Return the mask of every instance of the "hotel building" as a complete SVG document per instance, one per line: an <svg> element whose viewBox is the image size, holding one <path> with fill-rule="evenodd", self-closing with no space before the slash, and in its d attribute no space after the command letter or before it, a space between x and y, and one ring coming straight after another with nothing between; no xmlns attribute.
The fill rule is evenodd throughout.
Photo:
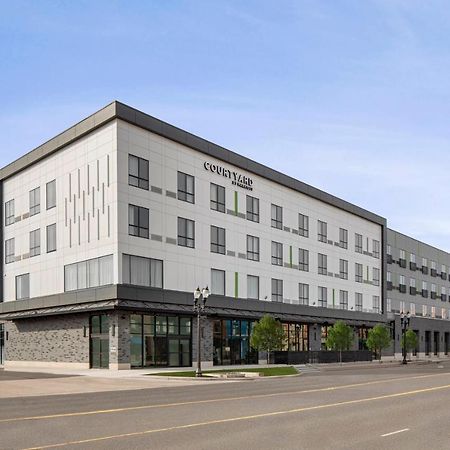
<svg viewBox="0 0 450 450"><path fill-rule="evenodd" d="M0 170L1 215L0 308L2 358L6 367L41 366L123 369L152 366L193 366L197 359L193 290L208 286L211 292L202 324L202 360L206 366L257 363L260 356L248 344L253 323L268 312L278 318L286 329L286 351L320 351L324 346L328 327L340 319L353 326L355 337L354 349L362 349L368 329L379 323L390 324L394 337L398 332L398 313L410 299L398 282L411 277L405 264L393 265L405 252L430 261L430 273L416 281L417 293L429 290L430 298L415 296L415 317L412 325L425 330L419 310L436 317L444 315L432 293L447 300L450 284L433 282L449 272L450 261L446 252L430 253L429 247L386 229L386 219L118 102L114 102ZM438 339L448 339L448 310L440 321Z"/></svg>

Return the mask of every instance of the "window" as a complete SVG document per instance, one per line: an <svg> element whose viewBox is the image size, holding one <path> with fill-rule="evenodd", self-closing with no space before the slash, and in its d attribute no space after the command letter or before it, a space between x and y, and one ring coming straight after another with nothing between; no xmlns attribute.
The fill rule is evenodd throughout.
<svg viewBox="0 0 450 450"><path fill-rule="evenodd" d="M190 175L186 174L182 172L178 172L178 199L184 201L191 203L195 203L195 184L194 177Z"/></svg>
<svg viewBox="0 0 450 450"><path fill-rule="evenodd" d="M56 223L48 226L47 225L46 232L47 252L48 253L55 251L56 251L57 247L56 240Z"/></svg>
<svg viewBox="0 0 450 450"><path fill-rule="evenodd" d="M147 190L149 189L149 161L147 160L130 154L128 160L129 165L128 182L130 186L132 186Z"/></svg>
<svg viewBox="0 0 450 450"><path fill-rule="evenodd" d="M386 249L386 251L387 255L392 256L392 249L391 245L387 244Z"/></svg>
<svg viewBox="0 0 450 450"><path fill-rule="evenodd" d="M416 287L416 279L414 278L410 278L410 287L415 289Z"/></svg>
<svg viewBox="0 0 450 450"><path fill-rule="evenodd" d="M327 289L328 288L319 286L318 289L318 306L321 307L327 307Z"/></svg>
<svg viewBox="0 0 450 450"><path fill-rule="evenodd" d="M363 253L363 238L361 234L355 233L355 252L359 253Z"/></svg>
<svg viewBox="0 0 450 450"><path fill-rule="evenodd" d="M318 253L318 273L323 275L327 275L327 255Z"/></svg>
<svg viewBox="0 0 450 450"><path fill-rule="evenodd" d="M220 212L225 213L225 187L212 183L210 185L210 206L211 210L214 210Z"/></svg>
<svg viewBox="0 0 450 450"><path fill-rule="evenodd" d="M405 268L406 268L406 254L405 250L400 249L399 252L399 259L398 264L399 262L400 267Z"/></svg>
<svg viewBox="0 0 450 450"><path fill-rule="evenodd" d="M363 281L363 265L359 263L355 263L355 281L358 282L362 283Z"/></svg>
<svg viewBox="0 0 450 450"><path fill-rule="evenodd" d="M299 252L299 270L300 270L308 272L309 270L309 251L305 249L301 249L300 247Z"/></svg>
<svg viewBox="0 0 450 450"><path fill-rule="evenodd" d="M361 293L355 293L355 310L358 311L362 311L363 309L363 294Z"/></svg>
<svg viewBox="0 0 450 450"><path fill-rule="evenodd" d="M318 220L318 241L327 243L327 223L322 221Z"/></svg>
<svg viewBox="0 0 450 450"><path fill-rule="evenodd" d="M348 291L342 290L340 290L340 309L347 310L348 310Z"/></svg>
<svg viewBox="0 0 450 450"><path fill-rule="evenodd" d="M129 205L129 235L144 238L149 238L149 210L150 209L134 205Z"/></svg>
<svg viewBox="0 0 450 450"><path fill-rule="evenodd" d="M416 262L416 255L413 253L411 253L410 256L410 262L415 264Z"/></svg>
<svg viewBox="0 0 450 450"><path fill-rule="evenodd" d="M29 204L30 208L29 212L30 216L32 216L39 213L40 211L40 187L33 189L29 193Z"/></svg>
<svg viewBox="0 0 450 450"><path fill-rule="evenodd" d="M283 248L282 243L280 243L272 241L272 256L271 260L273 265L277 265L282 266L283 261Z"/></svg>
<svg viewBox="0 0 450 450"><path fill-rule="evenodd" d="M195 247L195 225L194 221L184 218L178 217L178 245L193 248Z"/></svg>
<svg viewBox="0 0 450 450"><path fill-rule="evenodd" d="M415 310L416 311L415 307L416 307L415 303L410 303L410 307L409 312L410 310L411 315L415 315L416 314Z"/></svg>
<svg viewBox="0 0 450 450"><path fill-rule="evenodd" d="M225 271L221 270L213 269L211 269L211 293L216 295L220 295L224 296L225 294Z"/></svg>
<svg viewBox="0 0 450 450"><path fill-rule="evenodd" d="M392 310L392 300L389 298L387 298L386 301L386 306L387 312L391 312Z"/></svg>
<svg viewBox="0 0 450 450"><path fill-rule="evenodd" d="M56 207L56 180L55 180L48 182L46 185L46 209L48 210L54 207Z"/></svg>
<svg viewBox="0 0 450 450"><path fill-rule="evenodd" d="M281 229L283 228L282 219L282 207L272 204L271 207L271 226L274 228Z"/></svg>
<svg viewBox="0 0 450 450"><path fill-rule="evenodd" d="M259 299L259 276L247 275L247 298L250 299Z"/></svg>
<svg viewBox="0 0 450 450"><path fill-rule="evenodd" d="M31 231L30 234L30 257L40 255L40 229L36 229L38 230Z"/></svg>
<svg viewBox="0 0 450 450"><path fill-rule="evenodd" d="M309 305L309 284L299 283L299 303L302 305Z"/></svg>
<svg viewBox="0 0 450 450"><path fill-rule="evenodd" d="M378 258L380 257L380 243L379 241L374 239L372 242L373 257Z"/></svg>
<svg viewBox="0 0 450 450"><path fill-rule="evenodd" d="M373 303L373 311L377 313L381 312L380 311L380 297L378 296L374 296L372 297Z"/></svg>
<svg viewBox="0 0 450 450"><path fill-rule="evenodd" d="M247 195L246 200L246 204L247 212L246 216L247 220L249 220L255 222L259 222L259 199L251 196Z"/></svg>
<svg viewBox="0 0 450 450"><path fill-rule="evenodd" d="M11 263L15 261L15 240L16 239L12 238L11 239L5 240L5 264Z"/></svg>
<svg viewBox="0 0 450 450"><path fill-rule="evenodd" d="M272 290L272 294L271 298L273 302L282 302L283 300L283 281L280 279L273 279L272 277L271 284Z"/></svg>
<svg viewBox="0 0 450 450"><path fill-rule="evenodd" d="M123 283L127 284L150 287L161 288L163 287L163 261L144 257L123 254L122 264Z"/></svg>
<svg viewBox="0 0 450 450"><path fill-rule="evenodd" d="M247 236L247 259L250 260L255 261L259 261L260 259L259 246L259 238L254 236L248 235Z"/></svg>
<svg viewBox="0 0 450 450"><path fill-rule="evenodd" d="M101 257L87 260L64 266L65 287L65 291L70 291L101 286L113 284L113 254Z"/></svg>
<svg viewBox="0 0 450 450"><path fill-rule="evenodd" d="M399 289L401 293L403 291L403 287L406 286L405 276L403 275L399 275Z"/></svg>
<svg viewBox="0 0 450 450"><path fill-rule="evenodd" d="M343 279L348 279L348 261L343 259L340 259L339 268L340 266L340 278Z"/></svg>
<svg viewBox="0 0 450 450"><path fill-rule="evenodd" d="M5 203L5 226L7 226L14 223L15 221L15 206L14 199L11 200Z"/></svg>
<svg viewBox="0 0 450 450"><path fill-rule="evenodd" d="M347 249L348 247L348 230L341 228L339 230L339 247Z"/></svg>
<svg viewBox="0 0 450 450"><path fill-rule="evenodd" d="M427 307L427 305L422 305L422 314L425 318L428 314Z"/></svg>
<svg viewBox="0 0 450 450"><path fill-rule="evenodd" d="M305 237L309 237L309 217L306 215L299 213L299 235Z"/></svg>
<svg viewBox="0 0 450 450"><path fill-rule="evenodd" d="M392 282L392 273L388 271L387 270L386 277L386 281L388 282Z"/></svg>
<svg viewBox="0 0 450 450"><path fill-rule="evenodd" d="M373 284L377 286L381 285L380 284L380 269L376 268L373 268Z"/></svg>
<svg viewBox="0 0 450 450"><path fill-rule="evenodd" d="M31 298L30 297L30 280L29 273L28 273L16 276L16 300L25 299Z"/></svg>
<svg viewBox="0 0 450 450"><path fill-rule="evenodd" d="M211 252L215 253L224 254L225 254L225 229L223 228L218 227L214 226L211 226L210 230L211 244Z"/></svg>

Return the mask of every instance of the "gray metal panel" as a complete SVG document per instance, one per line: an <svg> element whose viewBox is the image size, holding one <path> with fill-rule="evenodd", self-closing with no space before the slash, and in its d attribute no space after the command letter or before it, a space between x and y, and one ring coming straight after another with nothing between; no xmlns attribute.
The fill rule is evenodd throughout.
<svg viewBox="0 0 450 450"><path fill-rule="evenodd" d="M4 214L4 210L3 185L3 181L0 181L0 278L1 276L0 285L0 304L5 300L3 295L4 291L4 243L3 245L4 239L4 229L5 225Z"/></svg>
<svg viewBox="0 0 450 450"><path fill-rule="evenodd" d="M381 225L385 225L387 220L375 214L302 182L265 166L178 128L119 102L115 101L102 109L10 164L0 170L0 181L19 172L34 163L48 156L84 135L114 119L119 119L190 147L203 153L229 163L244 170L263 177L314 198Z"/></svg>

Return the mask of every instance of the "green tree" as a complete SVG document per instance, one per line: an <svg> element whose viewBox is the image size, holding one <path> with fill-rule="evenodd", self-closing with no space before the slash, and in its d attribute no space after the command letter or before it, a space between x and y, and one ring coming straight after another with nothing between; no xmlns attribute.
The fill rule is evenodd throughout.
<svg viewBox="0 0 450 450"><path fill-rule="evenodd" d="M391 344L391 340L390 333L389 329L382 325L378 323L375 327L368 331L368 337L366 342L367 346L371 351L375 353L376 357L381 361L381 353L383 349L388 348Z"/></svg>
<svg viewBox="0 0 450 450"><path fill-rule="evenodd" d="M413 330L409 329L408 329L405 334L402 338L401 343L401 349L406 348L406 353L411 352L415 350L417 346L418 339L416 334Z"/></svg>
<svg viewBox="0 0 450 450"><path fill-rule="evenodd" d="M269 356L271 351L282 349L284 338L284 332L282 324L270 315L264 315L254 326L251 334L250 343L252 347L260 351L267 351L267 362L269 365Z"/></svg>
<svg viewBox="0 0 450 450"><path fill-rule="evenodd" d="M326 347L339 352L339 362L342 363L342 350L348 350L352 344L354 339L353 329L342 321L337 321L328 331L326 342Z"/></svg>

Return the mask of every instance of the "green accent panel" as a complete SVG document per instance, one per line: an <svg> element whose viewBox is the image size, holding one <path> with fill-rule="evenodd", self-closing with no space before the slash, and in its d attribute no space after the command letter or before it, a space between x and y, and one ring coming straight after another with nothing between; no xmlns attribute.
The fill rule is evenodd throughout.
<svg viewBox="0 0 450 450"><path fill-rule="evenodd" d="M235 286L235 292L234 294L235 298L238 298L238 272L235 272L235 278L234 282Z"/></svg>
<svg viewBox="0 0 450 450"><path fill-rule="evenodd" d="M366 266L366 279L368 282L369 278L369 266Z"/></svg>
<svg viewBox="0 0 450 450"><path fill-rule="evenodd" d="M335 305L335 290L333 287L332 292L332 303L334 307Z"/></svg>
<svg viewBox="0 0 450 450"><path fill-rule="evenodd" d="M234 193L234 209L236 216L238 213L238 193L236 190Z"/></svg>
<svg viewBox="0 0 450 450"><path fill-rule="evenodd" d="M290 265L292 269L293 262L292 264L292 246L290 246L289 251Z"/></svg>

